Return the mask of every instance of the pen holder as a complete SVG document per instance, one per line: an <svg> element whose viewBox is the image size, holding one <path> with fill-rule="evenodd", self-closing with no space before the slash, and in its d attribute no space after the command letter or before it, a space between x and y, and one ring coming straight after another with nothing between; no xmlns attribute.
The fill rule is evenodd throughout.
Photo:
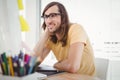
<svg viewBox="0 0 120 80"><path fill-rule="evenodd" d="M36 72L22 77L16 77L15 75L15 77L3 75L0 75L0 80L42 80L48 77L47 76L47 75L40 73Z"/></svg>

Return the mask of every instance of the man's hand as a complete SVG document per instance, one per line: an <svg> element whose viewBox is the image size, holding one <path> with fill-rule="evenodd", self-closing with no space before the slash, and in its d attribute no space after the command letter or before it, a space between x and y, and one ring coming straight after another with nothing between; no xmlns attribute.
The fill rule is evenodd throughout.
<svg viewBox="0 0 120 80"><path fill-rule="evenodd" d="M48 34L48 37L54 35L54 33L50 32L46 26L45 32L47 36Z"/></svg>

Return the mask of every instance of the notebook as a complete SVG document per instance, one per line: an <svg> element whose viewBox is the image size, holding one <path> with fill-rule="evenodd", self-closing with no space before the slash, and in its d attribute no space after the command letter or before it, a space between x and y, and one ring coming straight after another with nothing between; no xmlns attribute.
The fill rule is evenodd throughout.
<svg viewBox="0 0 120 80"><path fill-rule="evenodd" d="M39 72L47 75L47 76L60 73L64 72L65 71L60 71L52 66L45 65L41 64L43 65L39 65L36 70L36 72Z"/></svg>

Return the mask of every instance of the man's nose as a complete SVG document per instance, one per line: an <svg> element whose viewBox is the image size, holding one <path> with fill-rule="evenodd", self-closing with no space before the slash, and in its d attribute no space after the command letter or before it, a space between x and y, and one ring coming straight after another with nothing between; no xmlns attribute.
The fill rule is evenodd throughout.
<svg viewBox="0 0 120 80"><path fill-rule="evenodd" d="M49 16L46 20L47 23L50 23L52 20Z"/></svg>

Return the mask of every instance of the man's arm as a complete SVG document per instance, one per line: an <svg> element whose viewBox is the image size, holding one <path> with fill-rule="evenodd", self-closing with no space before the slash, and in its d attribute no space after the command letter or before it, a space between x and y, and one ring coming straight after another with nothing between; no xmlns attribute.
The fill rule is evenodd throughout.
<svg viewBox="0 0 120 80"><path fill-rule="evenodd" d="M61 70L74 73L77 72L80 67L80 64L83 51L84 47L84 43L83 43L77 42L79 43L75 43L70 46L69 53L68 54L68 58L62 61L58 62L54 65L54 67L60 70Z"/></svg>
<svg viewBox="0 0 120 80"><path fill-rule="evenodd" d="M37 57L38 57L38 58L41 63L50 51L50 49L48 49L45 45L45 44L47 41L49 37L49 34L48 29L46 29L38 43L36 45L34 49L34 54L33 55Z"/></svg>

